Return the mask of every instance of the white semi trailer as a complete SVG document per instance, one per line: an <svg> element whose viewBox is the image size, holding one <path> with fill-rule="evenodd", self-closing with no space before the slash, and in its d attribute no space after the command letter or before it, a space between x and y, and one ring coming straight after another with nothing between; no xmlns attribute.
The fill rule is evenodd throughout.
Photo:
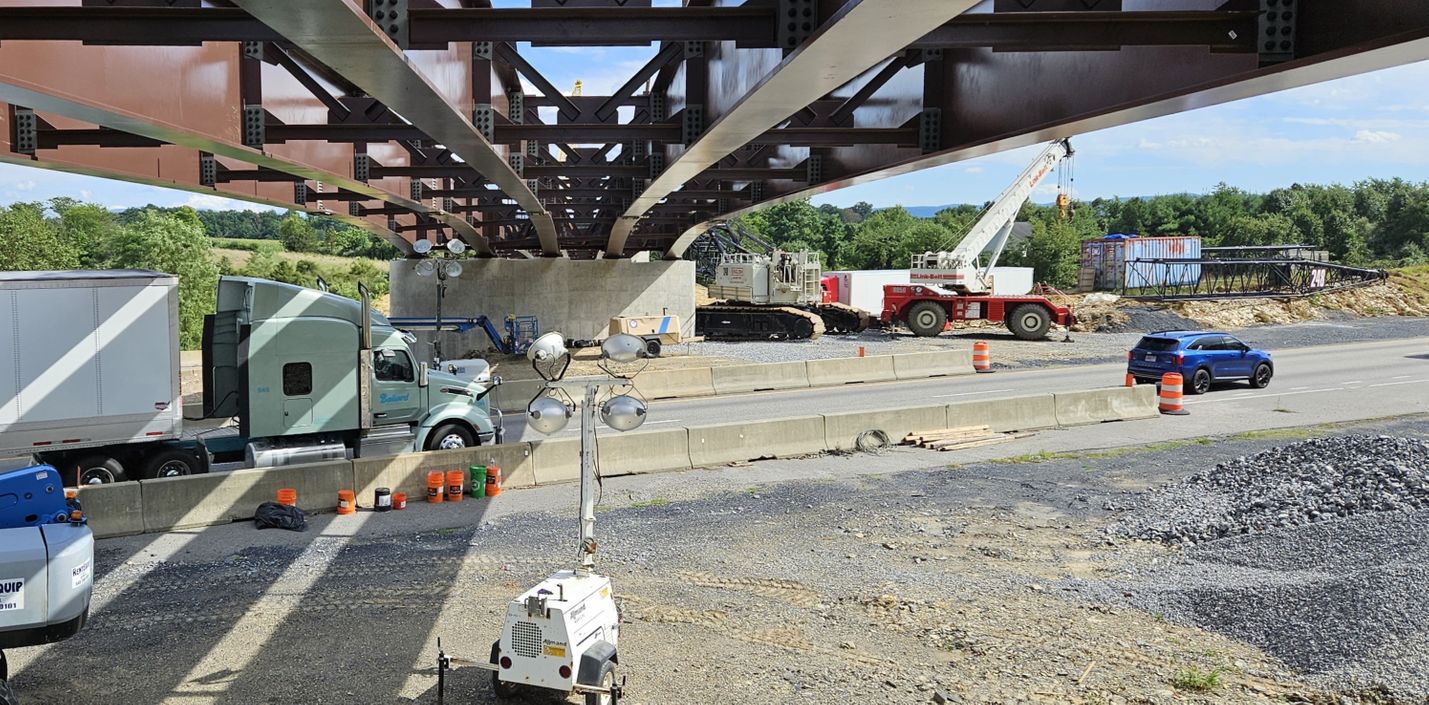
<svg viewBox="0 0 1429 705"><path fill-rule="evenodd" d="M206 318L203 339L204 407L195 419L236 419L237 425L200 434L185 434L180 378L178 280L170 275L141 271L0 272L0 457L31 456L58 469L67 484L90 484L206 472L212 461L256 467L500 442L499 412L490 409L486 397L498 381L485 376L472 380L427 369L410 350L410 339L364 303L324 291L245 277L222 277L219 282L215 313Z"/></svg>

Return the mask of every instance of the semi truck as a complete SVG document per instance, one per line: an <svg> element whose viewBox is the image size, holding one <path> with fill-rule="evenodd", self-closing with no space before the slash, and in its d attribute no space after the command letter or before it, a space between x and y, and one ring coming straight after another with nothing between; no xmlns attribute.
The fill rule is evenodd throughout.
<svg viewBox="0 0 1429 705"><path fill-rule="evenodd" d="M215 312L204 317L202 341L203 404L186 419L180 383L178 280L171 275L135 270L0 273L0 457L29 456L58 470L67 484L92 484L203 473L218 463L233 467L265 467L352 457L370 457L418 449L457 448L501 441L500 412L491 408L487 396L501 381L486 374L472 379L429 369L412 353L412 339L371 308L364 288L361 302L334 293L256 278L224 276L218 282ZM185 432L185 421L200 422L207 428Z"/></svg>

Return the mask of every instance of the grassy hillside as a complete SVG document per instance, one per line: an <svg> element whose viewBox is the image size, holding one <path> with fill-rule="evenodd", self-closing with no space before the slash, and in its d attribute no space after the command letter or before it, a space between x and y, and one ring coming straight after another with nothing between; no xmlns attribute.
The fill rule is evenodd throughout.
<svg viewBox="0 0 1429 705"><path fill-rule="evenodd" d="M225 246L209 248L210 258L218 264L222 273L259 277L310 287L315 286L318 276L325 280L334 292L354 298L358 297L357 284L361 281L373 294L375 308L384 313L389 311L389 298L388 262L369 258L287 252L280 242L269 240L242 240L227 238L212 238Z"/></svg>

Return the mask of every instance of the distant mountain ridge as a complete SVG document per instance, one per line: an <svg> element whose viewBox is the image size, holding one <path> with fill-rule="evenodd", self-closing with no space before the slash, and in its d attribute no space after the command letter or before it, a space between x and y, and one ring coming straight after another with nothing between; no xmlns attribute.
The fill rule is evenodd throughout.
<svg viewBox="0 0 1429 705"><path fill-rule="evenodd" d="M919 218L932 218L938 211L970 204L947 204L945 205L923 206L902 206L913 216ZM1117 197L1117 200L1125 201L1136 200L1145 200L1156 197L1152 196L1132 196L1128 197ZM1051 206L1056 205L1054 201L1049 200L1044 202L1040 201L1033 201L1034 205L1041 206ZM1199 194L1165 194L1168 195L1185 195L1195 197ZM875 211L887 209L885 208L875 208ZM980 208L980 204L974 206Z"/></svg>

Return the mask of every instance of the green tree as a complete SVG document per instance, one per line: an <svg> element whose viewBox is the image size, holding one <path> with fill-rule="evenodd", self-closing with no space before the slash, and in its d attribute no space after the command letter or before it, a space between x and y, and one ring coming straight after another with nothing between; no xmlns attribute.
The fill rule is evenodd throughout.
<svg viewBox="0 0 1429 705"><path fill-rule="evenodd" d="M219 268L208 256L209 243L199 220L190 208L188 215L182 212L166 213L150 210L139 214L128 227L118 229L110 240L109 252L104 264L109 267L145 269L175 274L179 279L179 297L181 342L185 349L196 349L201 341L203 316L213 311Z"/></svg>
<svg viewBox="0 0 1429 705"><path fill-rule="evenodd" d="M1358 265L1368 263L1370 256L1367 241L1373 227L1367 219L1354 216L1352 211L1337 211L1330 213L1324 224L1325 229L1326 245L1334 258L1345 263Z"/></svg>
<svg viewBox="0 0 1429 705"><path fill-rule="evenodd" d="M318 234L308 220L295 213L291 213L279 223L278 228L281 240L288 251L293 252L315 252L319 250L320 240Z"/></svg>
<svg viewBox="0 0 1429 705"><path fill-rule="evenodd" d="M112 213L99 205L83 203L67 197L50 199L49 208L58 215L58 230L61 237L78 254L80 267L97 267L103 262L110 241L118 230L119 226Z"/></svg>
<svg viewBox="0 0 1429 705"><path fill-rule="evenodd" d="M36 203L17 203L7 208L0 207L0 269L11 270L59 270L77 268L80 263L80 254L45 217L43 205Z"/></svg>

